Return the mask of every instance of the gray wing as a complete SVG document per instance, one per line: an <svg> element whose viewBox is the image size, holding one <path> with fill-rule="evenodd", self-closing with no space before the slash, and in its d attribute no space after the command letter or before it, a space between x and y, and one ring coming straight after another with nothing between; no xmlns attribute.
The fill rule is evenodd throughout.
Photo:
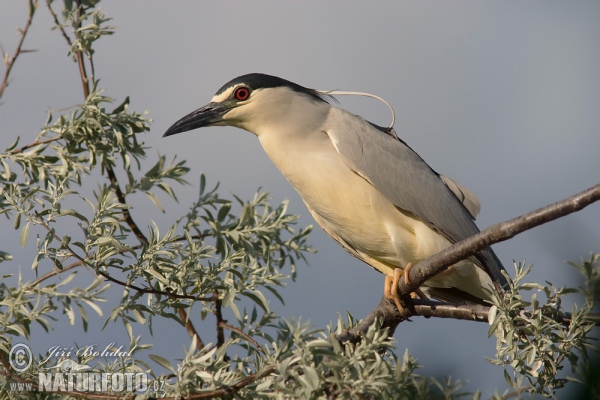
<svg viewBox="0 0 600 400"><path fill-rule="evenodd" d="M467 208L436 172L415 152L408 145L391 134L383 131L361 118L340 109L329 116L334 123L326 131L338 152L348 167L369 182L399 208L413 214L429 226L454 243L480 232L471 215L476 213L475 206L471 214ZM504 285L506 281L500 272L503 268L501 262L489 247L478 254L476 262L486 270L494 280Z"/></svg>

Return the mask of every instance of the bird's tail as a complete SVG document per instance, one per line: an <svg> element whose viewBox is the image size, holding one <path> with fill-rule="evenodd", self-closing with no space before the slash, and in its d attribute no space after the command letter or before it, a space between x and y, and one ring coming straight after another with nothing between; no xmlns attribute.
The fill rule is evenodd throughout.
<svg viewBox="0 0 600 400"><path fill-rule="evenodd" d="M482 266L489 276L490 276L496 287L496 290L503 291L508 290L508 282L506 278L502 273L502 271L506 271L500 260L490 246L476 255L476 258L481 262Z"/></svg>

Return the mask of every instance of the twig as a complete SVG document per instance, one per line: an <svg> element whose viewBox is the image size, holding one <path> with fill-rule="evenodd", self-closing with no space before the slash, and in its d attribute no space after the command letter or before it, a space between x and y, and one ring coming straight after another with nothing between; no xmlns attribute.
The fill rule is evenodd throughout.
<svg viewBox="0 0 600 400"><path fill-rule="evenodd" d="M85 99L87 99L90 93L89 82L84 62L82 50L76 50L75 52L82 82L84 94ZM75 28L77 29L81 27L81 15L82 7L81 0L77 0L76 4L77 6L77 20Z"/></svg>
<svg viewBox="0 0 600 400"><path fill-rule="evenodd" d="M196 239L200 240L205 238L209 236L215 236L212 234L199 234L191 236L192 239ZM177 236L172 239L173 242L187 241L189 239L185 236Z"/></svg>
<svg viewBox="0 0 600 400"><path fill-rule="evenodd" d="M411 302L416 312L415 316L422 316L428 318L432 317L443 318L448 318L481 322L488 322L488 316L491 307L485 305L473 304L456 304L446 303L428 300L414 299Z"/></svg>
<svg viewBox="0 0 600 400"><path fill-rule="evenodd" d="M433 256L415 265L409 272L410 285L405 284L404 277L400 278L399 287L401 293L410 293L422 285L429 279L443 271L448 267L471 256L495 243L507 240L525 231L567 215L580 210L600 199L600 184L599 184L569 198L528 213L513 219L492 226L473 236L456 243Z"/></svg>
<svg viewBox="0 0 600 400"><path fill-rule="evenodd" d="M82 52L81 50L76 50L75 52L82 82L84 95L85 99L87 99L90 93L89 83ZM115 190L115 192L121 204L126 204L125 194L122 191L115 173L111 165L107 164L105 166L108 178ZM140 242L144 245L148 245L148 240L139 228L133 219L128 209L124 208L123 211L123 215L126 222ZM81 0L77 0L76 4L78 9L77 12L77 16L76 29L81 27L81 20L80 22L82 7ZM63 33L69 42L68 38L63 30Z"/></svg>
<svg viewBox="0 0 600 400"><path fill-rule="evenodd" d="M3 80L0 86L0 98L1 98L5 89L9 83L9 76L13 66L18 57L25 50L22 50L22 46L31 24L33 17L38 6L37 0L32 0L34 1L30 1L29 12L29 17L23 30L21 30L21 38L18 44L14 54L12 57L7 59L7 67L4 75Z"/></svg>
<svg viewBox="0 0 600 400"><path fill-rule="evenodd" d="M124 208L123 211L123 215L126 222L135 235L142 244L147 246L150 242L148 240L139 228L133 219L128 209ZM105 166L107 173L108 177L111 184L113 186L119 202L126 205L126 201L125 196L121 189L115 173L110 164Z"/></svg>
<svg viewBox="0 0 600 400"><path fill-rule="evenodd" d="M347 330L336 337L342 343L358 343L375 321L379 319L383 328L388 328L390 338L399 324L409 318L421 316L427 318L446 318L488 323L491 306L472 304L455 304L428 300L414 299L406 300L405 314L399 313L393 301L383 297L377 307L364 318L356 328ZM561 312L557 315L545 315L557 322L567 326L571 323L572 315L567 312ZM600 314L590 314L586 316L586 320L600 327ZM521 309L520 315L527 318L531 318L531 313Z"/></svg>
<svg viewBox="0 0 600 400"><path fill-rule="evenodd" d="M82 52L81 50L76 50L75 52L83 87L84 96L86 100L90 93L89 82ZM143 245L148 245L148 240L139 228L133 219L129 210L123 208L123 213L125 221L138 239ZM109 180L114 187L117 196L121 204L126 204L125 194L122 192L115 173L111 165L105 165L106 170ZM57 16L51 8L50 0L47 0L47 5L53 17L56 24L61 31L68 44L72 47L73 43L68 36L59 21ZM76 28L81 27L81 20L80 22L82 7L81 0L78 0L76 4L78 8Z"/></svg>
<svg viewBox="0 0 600 400"><path fill-rule="evenodd" d="M96 272L108 280L115 283L127 288L135 290L140 293L147 294L163 295L167 297L182 299L186 299L200 301L216 301L215 297L203 297L188 295L183 295L175 293L140 287L117 279L104 272L100 270L96 269ZM94 267L88 263L92 268Z"/></svg>
<svg viewBox="0 0 600 400"><path fill-rule="evenodd" d="M70 270L80 266L86 265L85 263L79 260L67 266L62 269L55 269L42 276L31 283L30 286L34 287L38 285L42 282L54 276Z"/></svg>
<svg viewBox="0 0 600 400"><path fill-rule="evenodd" d="M210 399L217 398L233 394L235 393L257 380L265 377L269 375L275 371L275 366L268 366L263 372L250 375L242 380L235 384L230 386L205 393L200 393L190 394L184 397L186 399ZM179 399L179 397L164 398L163 400L174 400Z"/></svg>
<svg viewBox="0 0 600 400"><path fill-rule="evenodd" d="M84 261L81 261L77 256L72 256L79 259L75 262L67 266L62 269L55 269L42 276L30 284L32 286L37 286L42 282L52 277L77 267L81 266L92 267ZM117 254L123 254L130 251L136 247L130 248L125 248L118 251Z"/></svg>
<svg viewBox="0 0 600 400"><path fill-rule="evenodd" d="M533 387L529 386L529 387L526 386L507 394L503 396L502 397L503 400L511 398L516 396L531 389Z"/></svg>
<svg viewBox="0 0 600 400"><path fill-rule="evenodd" d="M215 313L217 325L216 330L217 328L217 342L216 347L219 348L223 345L225 341L224 337L224 333L222 324L226 322L223 318L222 313L222 301L219 297L219 293L216 289L213 294L213 298L215 298Z"/></svg>
<svg viewBox="0 0 600 400"><path fill-rule="evenodd" d="M47 144L62 139L61 137L54 137L56 138L45 139L47 140L37 141L37 140L29 144L23 146L17 149L12 150L9 154L14 155L22 152L36 146L41 145Z"/></svg>
<svg viewBox="0 0 600 400"><path fill-rule="evenodd" d="M129 289L133 289L143 294L150 294L163 295L167 297L182 299L186 299L198 301L217 301L219 298L209 297L203 297L187 295L183 295L175 293L140 287L127 282L125 282L113 277L97 268L94 267L87 259L80 256L68 245L65 245L54 231L48 225L37 212L35 214L38 219L39 224L43 226L48 232L52 234L53 238L59 240L65 249L69 252L71 256L94 269L96 273L111 281ZM128 251L130 249L124 249L122 252Z"/></svg>
<svg viewBox="0 0 600 400"><path fill-rule="evenodd" d="M178 313L180 317L185 324L188 333L192 339L195 337L197 342L197 346L198 350L202 350L205 346L205 345L197 332L188 315L184 309L178 308Z"/></svg>
<svg viewBox="0 0 600 400"><path fill-rule="evenodd" d="M64 29L64 27L60 23L58 19L57 15L53 10L51 6L51 1L53 0L46 0L47 6L50 12L54 19L54 21L56 25L60 30L63 36L69 45L70 46L72 46L72 42Z"/></svg>
<svg viewBox="0 0 600 400"><path fill-rule="evenodd" d="M240 329L236 328L231 325L228 324L223 321L222 320L219 324L221 327L229 330L236 333L237 334L254 345L261 353L265 354L265 353L261 346L257 342L244 332Z"/></svg>
<svg viewBox="0 0 600 400"><path fill-rule="evenodd" d="M415 313L413 316L421 316L427 318L433 317L442 318L448 318L481 322L489 322L488 318L491 306L474 304L456 304L433 301L429 300L413 299L410 304L414 307ZM572 318L572 314L568 312L558 311L556 315L551 313L544 316L566 326L570 325ZM600 325L600 314L590 313L585 318L587 321L592 322L596 325ZM526 310L521 310L519 315L526 318L531 318L532 314Z"/></svg>

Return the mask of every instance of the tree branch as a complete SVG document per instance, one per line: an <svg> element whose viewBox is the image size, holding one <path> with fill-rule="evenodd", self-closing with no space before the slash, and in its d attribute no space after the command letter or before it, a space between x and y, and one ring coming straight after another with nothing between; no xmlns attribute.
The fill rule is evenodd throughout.
<svg viewBox="0 0 600 400"><path fill-rule="evenodd" d="M203 297L188 295L182 295L175 293L169 292L146 288L141 287L119 280L100 270L96 269L96 272L108 280L124 287L135 290L140 293L147 294L163 295L166 297L170 297L180 299L186 299L198 301L218 301L213 297ZM86 262L89 265L93 268L93 266ZM67 250L71 251L70 249Z"/></svg>
<svg viewBox="0 0 600 400"><path fill-rule="evenodd" d="M89 95L90 91L89 86L89 80L87 74L83 57L83 54L81 50L76 50L75 54L81 78L84 95L86 99ZM57 16L54 12L51 6L52 0L46 0L47 6L50 12L54 19L55 24L60 30L63 36L72 50L73 47L73 43L65 31L63 25L59 21ZM76 28L79 28L81 25L80 21L81 15L81 2L82 1L78 0L77 3L78 10L77 15L78 20L76 24ZM94 71L94 67L91 62L92 74Z"/></svg>
<svg viewBox="0 0 600 400"><path fill-rule="evenodd" d="M86 100L90 93L89 81L84 61L82 50L76 50L75 52L83 87L83 93ZM123 211L124 218L126 222L139 241L144 245L148 245L148 240L139 228L133 219L129 210L125 209ZM107 164L105 167L110 182L114 187L117 197L122 204L126 204L125 194L121 190L118 180L112 166ZM73 43L59 22L57 16L52 9L51 4L51 0L47 0L47 6L54 19L55 23L61 31L63 36L71 48ZM76 28L81 27L81 20L80 22L82 7L81 0L77 0L76 4L78 8L77 13L78 20L76 24Z"/></svg>
<svg viewBox="0 0 600 400"><path fill-rule="evenodd" d="M49 11L53 17L54 21L56 25L60 30L63 36L67 42L69 46L72 46L72 42L64 29L64 27L60 23L58 19L57 15L53 10L51 6L51 4L52 0L46 0L47 8L48 6Z"/></svg>
<svg viewBox="0 0 600 400"><path fill-rule="evenodd" d="M519 389L505 395L500 398L503 400L511 398L519 395L522 393L527 391L531 389L531 386L524 386Z"/></svg>
<svg viewBox="0 0 600 400"><path fill-rule="evenodd" d="M129 289L135 290L143 294L150 294L163 295L167 297L171 297L181 299L186 299L198 301L217 301L220 299L213 297L203 297L188 295L182 295L175 293L140 287L127 282L125 282L113 277L97 268L89 262L89 260L78 255L69 245L64 245L65 241L61 240L55 232L54 232L37 212L35 214L38 219L38 223L44 227L48 232L52 234L53 238L60 241L63 247L68 251L70 255L86 265L94 269L95 272L110 281L118 284ZM126 249L121 252L129 251Z"/></svg>
<svg viewBox="0 0 600 400"><path fill-rule="evenodd" d="M223 327L222 324L226 322L223 318L222 313L222 301L219 296L219 293L216 289L213 294L213 298L215 298L215 312L217 327L217 343L216 345L218 349L225 343Z"/></svg>
<svg viewBox="0 0 600 400"><path fill-rule="evenodd" d="M52 277L80 266L86 265L85 263L79 260L67 266L60 270L55 268L55 269L40 277L31 283L32 288L33 287L37 286L42 282Z"/></svg>
<svg viewBox="0 0 600 400"><path fill-rule="evenodd" d="M456 263L471 256L495 243L507 240L523 232L580 210L600 199L600 184L599 184L569 198L528 213L513 219L492 226L473 236L456 243L433 256L415 265L409 272L410 285L406 284L403 276L400 280L399 287L401 293L411 293L431 278Z"/></svg>
<svg viewBox="0 0 600 400"><path fill-rule="evenodd" d="M90 92L89 81L83 57L83 52L80 50L76 50L75 53L82 82L85 100L89 96ZM125 221L132 230L142 245L148 245L148 240L136 224L128 210L124 208L123 213ZM107 164L105 167L109 180L114 187L116 195L122 204L126 204L125 194L122 192L115 173L111 165ZM81 0L77 0L77 19L76 28L81 27L81 20L80 22L82 7ZM72 43L62 28L61 29L63 35L72 48ZM55 21L58 25L58 20L55 14L51 11L55 17ZM49 2L48 4L49 8L51 9Z"/></svg>
<svg viewBox="0 0 600 400"><path fill-rule="evenodd" d="M123 211L123 215L126 222L135 235L142 244L148 246L148 240L139 228L133 219L128 209L124 208ZM119 202L126 205L126 201L125 196L121 189L115 173L110 164L105 166L107 173L108 177L111 184L113 186Z"/></svg>
<svg viewBox="0 0 600 400"><path fill-rule="evenodd" d="M260 345L251 337L240 329L236 328L231 325L230 325L223 321L219 322L220 327L224 328L236 333L237 334L246 340L254 345L261 353L266 354Z"/></svg>
<svg viewBox="0 0 600 400"><path fill-rule="evenodd" d="M400 323L410 318L419 316L427 318L435 317L488 323L491 306L472 304L454 304L428 300L414 299L405 300L407 313L403 314L398 311L393 300L383 297L377 307L364 318L356 328L347 330L336 337L343 344L357 344L367 332L369 328L376 320L380 320L383 328L388 328L390 337L394 334L395 330ZM562 312L557 315L546 315L567 327L570 323L572 318L571 313ZM600 327L600 314L589 314L586 319ZM531 314L523 309L519 315L530 318Z"/></svg>
<svg viewBox="0 0 600 400"><path fill-rule="evenodd" d="M87 99L90 93L89 82L84 62L82 50L76 50L75 53L81 77L84 94L85 99ZM75 28L77 29L81 27L81 15L82 7L81 0L77 0L76 4L77 6L77 20Z"/></svg>
<svg viewBox="0 0 600 400"><path fill-rule="evenodd" d="M202 350L205 346L205 345L197 332L188 315L184 309L178 308L178 313L180 317L185 324L188 333L192 339L195 337L197 342L197 346L198 350Z"/></svg>
<svg viewBox="0 0 600 400"><path fill-rule="evenodd" d="M275 366L268 366L263 372L250 375L242 380L235 384L230 386L205 393L201 393L191 394L185 397L187 399L210 399L217 398L233 394L235 393L257 380L265 377L269 375L275 371ZM173 397L164 400L174 400L177 398Z"/></svg>
<svg viewBox="0 0 600 400"><path fill-rule="evenodd" d="M35 141L29 144L23 146L17 149L14 149L8 153L12 155L17 154L36 146L41 145L47 144L62 139L62 137L56 137L54 138L50 138L45 140L39 141Z"/></svg>
<svg viewBox="0 0 600 400"><path fill-rule="evenodd" d="M4 91L9 83L9 76L13 66L15 62L21 53L26 52L26 51L21 49L31 24L33 17L38 6L37 0L29 1L29 17L24 28L20 31L21 35L21 39L20 39L14 54L12 57L8 57L2 50L2 55L6 62L7 67L1 84L0 85L0 99L2 96Z"/></svg>
<svg viewBox="0 0 600 400"><path fill-rule="evenodd" d="M600 184L578 194L561 201L528 213L514 219L494 225L478 234L459 242L415 265L409 272L410 285L406 284L403 276L399 283L400 293L411 293L429 279L457 262L467 258L495 243L507 240L525 231L580 210L600 199ZM377 306L354 330L349 330L338 336L338 340L343 343L357 343L377 319L381 320L382 326L388 329L391 337L399 323L413 316L448 318L487 322L490 307L482 305L454 304L406 298L406 311L403 315L397 310L393 301L383 298ZM558 316L557 322L565 324L570 323L571 317L570 312ZM592 314L587 319L600 326L600 315Z"/></svg>

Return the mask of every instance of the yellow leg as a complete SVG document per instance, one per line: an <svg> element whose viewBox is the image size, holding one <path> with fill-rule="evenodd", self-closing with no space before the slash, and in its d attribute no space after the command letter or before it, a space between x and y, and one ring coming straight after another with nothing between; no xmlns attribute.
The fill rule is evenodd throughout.
<svg viewBox="0 0 600 400"><path fill-rule="evenodd" d="M401 276L404 276L405 282L410 285L410 280L408 274L413 265L409 262L403 273L400 268L395 268L393 276L386 276L384 283L384 296L385 298L393 300L399 312L403 313L404 309L402 305L400 294L398 288L399 281ZM411 293L411 298L415 298L419 297L427 300L428 298L421 290L417 288L414 292Z"/></svg>
<svg viewBox="0 0 600 400"><path fill-rule="evenodd" d="M411 284L410 282L409 273L413 266L413 264L412 263L408 263L404 271L404 278L405 282L409 285ZM413 292L411 294L411 298L415 298L420 297L421 299L428 300L428 297L418 288Z"/></svg>
<svg viewBox="0 0 600 400"><path fill-rule="evenodd" d="M410 285L409 272L412 269L413 265L413 264L409 262L404 270L404 276L405 282L409 285Z"/></svg>
<svg viewBox="0 0 600 400"><path fill-rule="evenodd" d="M384 284L384 294L385 298L390 299L394 301L399 312L403 312L404 308L402 304L398 289L398 284L399 280L402 275L402 270L398 268L394 268L394 276L386 276Z"/></svg>

